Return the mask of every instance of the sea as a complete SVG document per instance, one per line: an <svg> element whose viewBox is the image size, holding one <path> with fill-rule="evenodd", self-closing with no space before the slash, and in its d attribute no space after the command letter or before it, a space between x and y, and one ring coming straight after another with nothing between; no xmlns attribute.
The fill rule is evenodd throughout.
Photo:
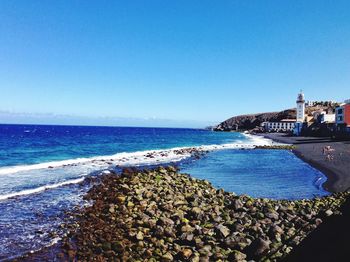
<svg viewBox="0 0 350 262"><path fill-rule="evenodd" d="M117 171L124 167L135 166L142 168L170 164L177 165L183 173L187 173L196 178L209 180L215 187L239 194L245 194L260 198L283 199L308 199L330 194L321 187L327 179L323 174L298 158L289 150L273 150L253 149L257 145L272 145L272 141L261 137L235 132L215 132L203 129L111 127L28 125L0 125L0 261L12 259L57 243L65 232L61 229L60 224L74 218L68 213L90 204L82 198L92 185L88 181L112 170ZM179 155L179 150L193 147L205 153L201 158L195 157L185 151Z"/></svg>

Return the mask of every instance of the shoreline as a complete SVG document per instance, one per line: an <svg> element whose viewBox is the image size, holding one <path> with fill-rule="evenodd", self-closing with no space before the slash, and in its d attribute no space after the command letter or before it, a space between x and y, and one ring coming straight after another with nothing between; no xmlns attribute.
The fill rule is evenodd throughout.
<svg viewBox="0 0 350 262"><path fill-rule="evenodd" d="M251 141L249 146L242 144L244 145L236 146L238 145L233 146L232 144L226 144L221 147L217 145L212 145L210 149L214 151L214 150L227 149L226 147L231 148L232 146L236 149L261 148L267 147L265 148L268 149L271 147L276 147L280 149L291 149L289 148L284 148L285 146L278 143L272 142L275 140L269 139L271 138L267 139L260 136L255 136L247 135L245 136L250 137ZM207 146L201 146L203 147L195 148L191 147L187 148L183 148L176 150L181 155L183 154L196 155L199 153L203 153L204 152L208 149ZM42 256L45 257L48 253L52 253L54 249L58 248L57 250L61 248L56 245L53 246L44 248L40 251L36 252L35 253L34 257ZM158 152L153 151L150 153L158 153ZM159 153L162 153L161 149L160 151L159 149Z"/></svg>
<svg viewBox="0 0 350 262"><path fill-rule="evenodd" d="M209 152L230 149L235 149L239 150L252 149L262 146L268 146L272 143L272 140L256 136L252 136L248 134L243 134L247 139L247 141L239 141L231 143L217 144L212 144L193 146L175 147L167 149L151 149L142 151L126 152L122 152L111 155L105 155L90 157L83 157L71 159L46 162L35 164L21 165L0 167L0 177L3 175L10 175L23 172L36 170L42 172L54 172L57 170L65 168L77 168L85 166L93 166L95 170L90 172L95 172L112 170L116 167L120 168L132 166L139 167L139 166L166 165L178 163L187 159L193 158L197 159ZM31 189L0 195L0 201L15 197L41 192L46 190L60 187L69 184L76 184L82 181L86 176L79 175L63 182L47 184ZM84 174L84 171L79 172Z"/></svg>
<svg viewBox="0 0 350 262"><path fill-rule="evenodd" d="M263 134L256 134L258 135L272 140L279 143L292 144L295 148L291 150L295 155L321 172L328 178L322 185L324 189L331 193L343 192L350 189L350 143L345 141L333 141L329 138L307 137L298 137L288 136L282 133L267 133ZM332 153L333 159L331 160L327 160L325 155L322 150L326 146L330 146L335 151Z"/></svg>
<svg viewBox="0 0 350 262"><path fill-rule="evenodd" d="M82 157L44 162L40 163L22 164L6 166L0 167L0 175L5 175L20 172L51 168L58 168L70 166L75 166L79 164L85 164L103 162L110 162L115 165L122 164L129 160L138 158L138 160L146 162L150 158L160 157L161 163L165 164L178 161L179 157L190 157L192 152L202 152L219 150L230 149L252 149L256 146L261 146L268 145L270 139L262 139L262 137L241 133L250 140L248 143L235 142L231 143L215 144L208 144L189 146L183 146L159 149L150 149L128 152L120 152L110 155L100 155L88 157ZM139 165L139 162L130 162L129 165Z"/></svg>
<svg viewBox="0 0 350 262"><path fill-rule="evenodd" d="M67 253L61 254L61 256L69 257L69 255L68 251L65 246L61 246L61 244L56 244L56 245L49 247L44 248L41 250L30 255L23 257L19 260L32 261L32 259L34 259L38 258L43 259L47 258L47 255L51 257L57 255L57 251L62 250L66 250ZM264 145L260 147L265 147L266 146L266 149L269 149L269 147L273 147L277 145L281 149L287 149L291 151L296 154L297 153L293 150L295 149L288 148L284 148L286 143L280 140L274 139L270 137L266 137L263 139L267 139L275 142L269 143L271 145L265 145ZM298 203L301 201L295 200L280 200L282 201L286 201L290 203ZM85 211L85 209L81 210L78 214L74 214L81 218ZM257 198L252 198L248 197L254 202L260 200ZM256 136L252 138L255 139L262 139L262 136ZM273 200L267 200L272 203L279 202L277 199L277 201ZM90 198L94 198L94 194L89 196ZM103 175L106 176L110 176L111 174L107 175ZM315 201L313 200L306 200L309 201ZM333 198L333 195L329 196ZM301 158L303 157L299 156L297 156ZM328 175L327 177L327 182L328 180ZM289 148L291 145L288 145ZM304 161L310 163L308 162L303 159ZM279 143L283 143L282 145ZM196 180L198 179L194 179L192 180ZM69 226L68 224L68 228L69 230ZM238 253L241 255L243 254ZM259 146L256 147L259 148ZM207 184L210 185L210 183ZM240 252L244 250L239 251Z"/></svg>
<svg viewBox="0 0 350 262"><path fill-rule="evenodd" d="M244 195L236 195L213 187L210 182L179 173L176 168L169 166L148 170L126 169L120 174L102 175L101 182L93 187L86 195L87 200L93 201L92 206L85 207L75 214L77 223L64 225L68 234L58 246L48 248L18 260L36 261L36 259L55 258L59 260L87 260L92 259L103 260L113 258L152 261L204 261L219 260L226 261L267 260L278 261L288 257L291 252L299 247L312 231L337 214L350 193L339 193L324 197L310 200L272 200L261 198L254 198Z"/></svg>

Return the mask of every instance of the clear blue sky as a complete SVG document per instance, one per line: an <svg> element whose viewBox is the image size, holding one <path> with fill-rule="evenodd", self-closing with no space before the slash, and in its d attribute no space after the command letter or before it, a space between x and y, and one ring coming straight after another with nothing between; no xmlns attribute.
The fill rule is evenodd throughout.
<svg viewBox="0 0 350 262"><path fill-rule="evenodd" d="M199 126L215 123L237 114L271 111L293 107L298 90L303 89L308 100L343 100L350 97L350 1L294 1L202 1L163 1L68 1L0 0L0 122L76 123L103 124L177 126Z"/></svg>

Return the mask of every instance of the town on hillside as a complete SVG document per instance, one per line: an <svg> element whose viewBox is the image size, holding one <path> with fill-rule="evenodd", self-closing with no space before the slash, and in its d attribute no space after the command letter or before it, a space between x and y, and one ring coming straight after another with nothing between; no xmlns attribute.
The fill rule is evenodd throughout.
<svg viewBox="0 0 350 262"><path fill-rule="evenodd" d="M330 137L340 139L350 139L350 98L341 103L333 101L306 101L303 93L301 90L297 97L295 109L290 109L279 112L274 112L237 116L224 121L214 128L215 131L239 131L248 130L255 133L274 132L287 133L296 136L309 136Z"/></svg>

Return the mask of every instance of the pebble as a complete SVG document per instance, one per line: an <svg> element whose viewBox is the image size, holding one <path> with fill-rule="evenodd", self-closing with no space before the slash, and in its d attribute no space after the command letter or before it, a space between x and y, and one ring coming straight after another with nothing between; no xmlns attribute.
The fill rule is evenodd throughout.
<svg viewBox="0 0 350 262"><path fill-rule="evenodd" d="M172 167L161 167L149 170L125 169L121 175L113 173L101 175L100 183L94 185L84 198L92 202L92 206L88 206L76 214L77 222L73 224L62 224L63 229L69 229L70 233L63 237L62 242L68 244L63 246L64 256L76 261L103 261L108 260L125 261L170 261L179 260L196 262L201 261L228 261L267 260L274 261L274 257L284 257L313 230L330 216L339 213L339 209L350 193L339 193L329 196L312 200L298 200L294 201L282 200L255 199L245 195L238 196L213 187L210 182L193 178L185 174L179 174L177 168ZM276 252L271 252L279 247L284 247ZM178 154L182 154L186 151L179 150ZM188 149L186 153L196 153ZM58 252L57 257L62 256L62 252ZM286 241L292 237L294 241Z"/></svg>

